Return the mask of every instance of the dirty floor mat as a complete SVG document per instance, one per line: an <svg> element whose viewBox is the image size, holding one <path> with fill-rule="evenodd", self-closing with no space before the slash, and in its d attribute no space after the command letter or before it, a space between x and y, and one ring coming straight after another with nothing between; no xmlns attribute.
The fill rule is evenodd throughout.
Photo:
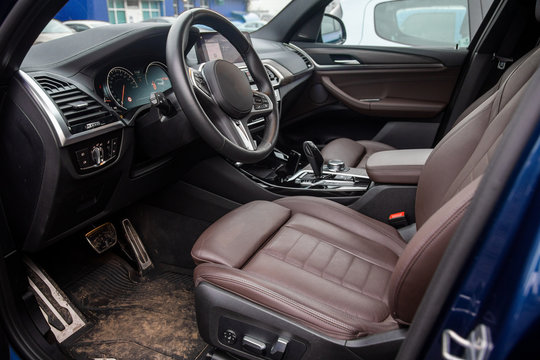
<svg viewBox="0 0 540 360"><path fill-rule="evenodd" d="M67 352L75 359L113 358L118 360L159 359L178 359L195 360L205 349L206 345L199 336L195 316L193 285L191 276L168 272L156 275L145 281L140 281L130 266L117 256L110 256L105 263L68 286L65 291L76 305L91 321L90 326L79 335L74 336L63 344Z"/></svg>

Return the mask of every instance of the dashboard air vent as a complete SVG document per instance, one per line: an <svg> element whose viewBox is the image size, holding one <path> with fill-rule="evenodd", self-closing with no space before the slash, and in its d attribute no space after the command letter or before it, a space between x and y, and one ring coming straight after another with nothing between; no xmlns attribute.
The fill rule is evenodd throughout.
<svg viewBox="0 0 540 360"><path fill-rule="evenodd" d="M304 62L307 68L310 69L314 66L313 65L311 61L304 53L299 51L295 48L287 44L285 44L290 50L294 52L299 56L301 57L301 58Z"/></svg>
<svg viewBox="0 0 540 360"><path fill-rule="evenodd" d="M278 77L272 70L265 66L266 72L272 84L279 82L279 78Z"/></svg>
<svg viewBox="0 0 540 360"><path fill-rule="evenodd" d="M62 80L60 80L47 76L36 76L35 79L38 83L47 93L58 107L64 118L66 124L70 132L74 134L102 126L115 121L114 117L108 110L92 97L81 90L74 85Z"/></svg>

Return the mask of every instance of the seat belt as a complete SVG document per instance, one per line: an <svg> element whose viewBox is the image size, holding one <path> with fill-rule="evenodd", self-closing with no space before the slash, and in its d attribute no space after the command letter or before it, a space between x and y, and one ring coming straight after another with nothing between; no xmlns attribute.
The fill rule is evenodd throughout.
<svg viewBox="0 0 540 360"><path fill-rule="evenodd" d="M490 70L482 89L482 93L488 90L495 85L509 65L515 61L515 51L520 38L524 31L528 21L524 21L527 17L525 13L524 7L520 6L517 10L510 27L497 51L493 53L492 61L494 65Z"/></svg>

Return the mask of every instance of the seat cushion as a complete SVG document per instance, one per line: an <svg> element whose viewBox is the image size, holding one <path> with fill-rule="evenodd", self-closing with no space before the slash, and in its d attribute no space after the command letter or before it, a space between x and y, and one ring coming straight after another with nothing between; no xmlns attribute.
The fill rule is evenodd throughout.
<svg viewBox="0 0 540 360"><path fill-rule="evenodd" d="M356 141L346 138L339 138L330 142L321 150L325 163L332 159L338 159L343 161L348 167L365 168L367 160L371 155L377 152L389 150L396 150L393 147L379 142L371 141Z"/></svg>
<svg viewBox="0 0 540 360"><path fill-rule="evenodd" d="M244 233L237 235L243 243L237 247L236 259L230 257L233 252L228 252L223 261L215 261L223 255L211 253L214 248L217 252L220 247L209 244L222 242L225 237L211 227L203 236L205 253L197 252L197 262L208 262L198 266L195 271L196 285L205 281L290 317L335 338L349 339L368 334L397 328L397 323L391 318L388 303L388 289L393 270L405 245L394 228L364 216L346 207L324 199L304 197L292 197L273 202L255 202L237 209L235 215L221 220L217 226L227 226L238 229L236 222L249 222L249 226L243 227ZM281 218L272 216L255 218L248 213L266 213L289 214L283 224ZM269 219L273 219L278 229L273 235L267 232ZM252 253L246 261L246 248ZM261 235L266 239L261 243Z"/></svg>

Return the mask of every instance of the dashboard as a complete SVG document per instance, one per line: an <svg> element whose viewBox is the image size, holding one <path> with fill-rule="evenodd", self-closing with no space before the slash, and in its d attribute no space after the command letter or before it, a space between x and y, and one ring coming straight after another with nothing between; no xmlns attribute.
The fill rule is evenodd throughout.
<svg viewBox="0 0 540 360"><path fill-rule="evenodd" d="M4 197L10 225L17 238L25 239L21 247L29 251L36 251L79 230L181 179L186 171L202 161L215 155L196 133L172 90L165 55L169 24L143 24L118 25L93 29L32 47L10 87L4 109L7 118L14 119L0 134L2 160L10 169L29 169L28 173L20 174L14 170L0 179ZM313 63L293 45L252 37L251 42L266 68L280 107L295 102L313 72ZM233 48L214 33L202 35L194 49L187 54L187 65L195 67L211 58L221 57L235 63L250 79L250 75ZM166 117L159 108L150 105L150 94L162 91L175 109ZM258 119L247 126L254 136L264 128L264 119ZM20 178L30 179L22 184Z"/></svg>

